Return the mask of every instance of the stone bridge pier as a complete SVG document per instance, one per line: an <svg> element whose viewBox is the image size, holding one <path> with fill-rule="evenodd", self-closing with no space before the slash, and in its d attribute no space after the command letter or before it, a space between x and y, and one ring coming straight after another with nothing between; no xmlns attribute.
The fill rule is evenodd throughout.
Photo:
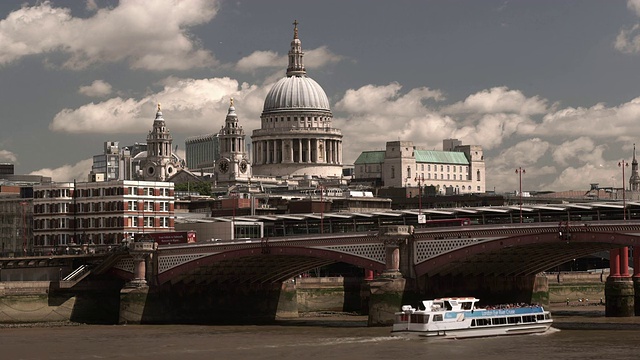
<svg viewBox="0 0 640 360"><path fill-rule="evenodd" d="M407 225L381 227L377 237L385 244L386 256L386 269L377 277L369 282L370 292L368 326L381 326L388 325L393 322L394 313L398 311L402 305L408 302L410 298L414 298L415 276L412 264L412 242L414 227Z"/></svg>

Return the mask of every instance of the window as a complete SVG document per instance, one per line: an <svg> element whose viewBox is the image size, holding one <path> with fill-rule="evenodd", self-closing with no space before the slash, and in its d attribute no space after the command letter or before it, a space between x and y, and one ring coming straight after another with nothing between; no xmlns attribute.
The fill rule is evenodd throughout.
<svg viewBox="0 0 640 360"><path fill-rule="evenodd" d="M481 175L480 170L477 170L477 181L481 181Z"/></svg>
<svg viewBox="0 0 640 360"><path fill-rule="evenodd" d="M480 186L477 186L477 191L480 191Z"/></svg>
<svg viewBox="0 0 640 360"><path fill-rule="evenodd" d="M395 170L394 166L391 166L391 172L390 176L392 179L395 178Z"/></svg>

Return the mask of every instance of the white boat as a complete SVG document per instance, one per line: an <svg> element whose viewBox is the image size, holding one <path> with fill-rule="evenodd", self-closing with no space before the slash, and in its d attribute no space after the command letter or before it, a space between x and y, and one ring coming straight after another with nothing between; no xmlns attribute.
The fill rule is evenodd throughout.
<svg viewBox="0 0 640 360"><path fill-rule="evenodd" d="M464 338L539 333L547 331L553 323L550 313L541 306L537 305L502 305L494 307L477 308L476 303L480 300L473 297L456 297L422 301L423 309L416 309L409 305L403 305L401 312L396 312L391 335L443 338Z"/></svg>

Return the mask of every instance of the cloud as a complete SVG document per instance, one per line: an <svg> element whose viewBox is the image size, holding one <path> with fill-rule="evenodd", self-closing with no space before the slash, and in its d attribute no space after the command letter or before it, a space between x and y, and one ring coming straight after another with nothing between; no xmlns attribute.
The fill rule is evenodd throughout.
<svg viewBox="0 0 640 360"><path fill-rule="evenodd" d="M621 136L625 136L631 133L640 131L640 124L637 120L640 116L640 96L628 102L612 107L608 107L603 104L597 104L591 107L565 108L544 115L542 123L534 127L529 128L531 134L537 135L558 136L589 136L593 138L613 138Z"/></svg>
<svg viewBox="0 0 640 360"><path fill-rule="evenodd" d="M218 131L213 125L223 123L226 116L231 96L235 99L240 119L248 129L259 127L259 116L266 93L271 86L269 83L266 87L251 86L245 83L241 84L231 78L192 79L166 78L163 82L164 86L162 90L139 99L116 97L97 103L89 103L74 109L64 109L56 114L49 127L52 131L79 134L115 134L119 133L144 134L150 128L155 117L156 106L158 102L162 104L163 115L170 130L195 133Z"/></svg>
<svg viewBox="0 0 640 360"><path fill-rule="evenodd" d="M593 140L587 137L580 137L580 138L570 141L564 143L555 148L552 155L555 162L561 165L565 166L569 164L578 162L582 163L599 164L604 163L603 154L607 147L606 145L595 146Z"/></svg>
<svg viewBox="0 0 640 360"><path fill-rule="evenodd" d="M280 56L277 52L271 51L256 51L251 54L239 60L235 65L235 69L240 72L249 73L262 68L286 68L288 64L288 60L287 55ZM306 51L303 61L306 69L318 69L341 61L345 58L332 52L325 46L319 48Z"/></svg>
<svg viewBox="0 0 640 360"><path fill-rule="evenodd" d="M277 52L269 51L256 51L251 54L239 60L236 65L236 70L243 72L251 72L257 69L261 68L265 68L282 67L284 63L286 65L287 61L286 56L278 56Z"/></svg>
<svg viewBox="0 0 640 360"><path fill-rule="evenodd" d="M349 147L345 146L343 159L345 163L353 162L362 151L384 148L386 142L397 139L412 140L417 145L423 145L427 147L440 147L442 139L451 137L456 127L455 121L447 116L442 116L422 103L429 100L439 101L444 99L443 93L424 87L412 89L405 94L401 94L402 85L395 83L391 83L383 86L367 85L360 88L347 90L344 96L335 105L336 110L345 114L345 118L337 116L334 120L334 126L341 129L345 139L349 139Z"/></svg>
<svg viewBox="0 0 640 360"><path fill-rule="evenodd" d="M625 28L621 29L616 38L614 42L614 47L619 51L625 53L631 54L640 52L640 24L636 24L630 28L626 29ZM630 10L634 12L636 16L640 17L640 0L627 0L627 6Z"/></svg>
<svg viewBox="0 0 640 360"><path fill-rule="evenodd" d="M211 53L201 48L199 43L187 32L188 28L208 22L217 14L218 1L200 0L185 1L167 0L142 1L136 0L121 0L116 7L97 9L91 17L85 18L73 17L69 8L54 7L49 0L34 6L24 6L10 14L0 22L0 64L7 64L18 60L26 56L59 52L69 56L62 66L74 70L83 69L93 64L126 61L132 69L161 70L184 70L196 67L203 67L215 65L216 61ZM87 6L90 10L95 3L89 1Z"/></svg>
<svg viewBox="0 0 640 360"><path fill-rule="evenodd" d="M75 164L66 164L57 168L45 168L31 172L29 175L38 175L50 177L56 182L67 182L75 180L82 181L86 181L87 177L91 170L93 162L91 158L80 161Z"/></svg>
<svg viewBox="0 0 640 360"><path fill-rule="evenodd" d="M512 113L524 115L542 114L547 111L547 101L536 96L527 99L519 90L511 90L506 87L495 87L470 95L465 100L443 108L443 112L449 114L466 114L470 113L481 114L506 113Z"/></svg>
<svg viewBox="0 0 640 360"><path fill-rule="evenodd" d="M628 29L621 29L615 40L614 45L615 49L621 52L629 54L636 53L640 51L640 25L637 24Z"/></svg>
<svg viewBox="0 0 640 360"><path fill-rule="evenodd" d="M10 162L14 163L17 161L17 157L13 152L6 150L0 150L0 161Z"/></svg>
<svg viewBox="0 0 640 360"><path fill-rule="evenodd" d="M330 64L334 64L344 60L345 58L330 51L327 46L323 46L311 50L305 51L304 60L305 68L310 69L317 69L322 68Z"/></svg>
<svg viewBox="0 0 640 360"><path fill-rule="evenodd" d="M108 83L102 80L94 80L91 85L85 86L81 86L78 91L81 94L91 97L103 97L110 94L112 91L112 86Z"/></svg>
<svg viewBox="0 0 640 360"><path fill-rule="evenodd" d="M640 17L640 0L628 0L627 2L627 6L628 8L636 13L636 15Z"/></svg>

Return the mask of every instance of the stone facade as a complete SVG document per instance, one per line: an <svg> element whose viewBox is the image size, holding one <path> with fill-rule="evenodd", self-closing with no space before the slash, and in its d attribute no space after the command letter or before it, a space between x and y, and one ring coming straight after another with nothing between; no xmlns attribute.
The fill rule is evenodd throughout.
<svg viewBox="0 0 640 360"><path fill-rule="evenodd" d="M289 64L286 75L273 86L266 97L261 118L261 128L253 131L252 140L252 154L254 174L270 176L293 176L316 175L320 177L340 177L342 173L342 134L340 130L332 127L332 114L327 96L321 86L307 75L302 61L303 55L296 22L294 30L294 36L289 53Z"/></svg>

